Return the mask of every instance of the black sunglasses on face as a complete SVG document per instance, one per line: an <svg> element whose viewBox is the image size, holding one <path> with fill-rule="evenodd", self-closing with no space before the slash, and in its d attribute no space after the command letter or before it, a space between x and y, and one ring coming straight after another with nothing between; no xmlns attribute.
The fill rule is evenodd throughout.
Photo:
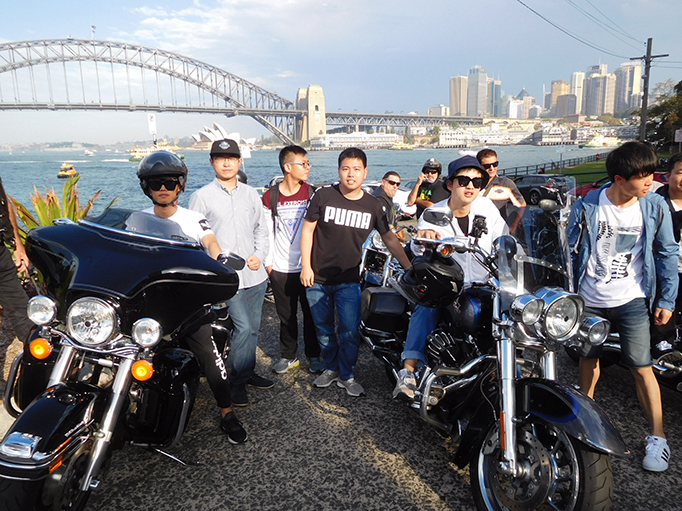
<svg viewBox="0 0 682 511"><path fill-rule="evenodd" d="M423 173L428 174L438 174L441 173L437 170L431 170L427 169L423 171L425 172Z"/></svg>
<svg viewBox="0 0 682 511"><path fill-rule="evenodd" d="M173 191L179 184L179 180L175 179L152 179L148 183L149 188L154 191L159 191L163 185L167 191Z"/></svg>
<svg viewBox="0 0 682 511"><path fill-rule="evenodd" d="M478 189L482 188L483 178L479 177L472 178L468 176L464 175L454 176L460 187L467 187L472 182L473 187Z"/></svg>
<svg viewBox="0 0 682 511"><path fill-rule="evenodd" d="M487 170L493 167L497 168L499 164L499 161L495 161L495 162L481 165Z"/></svg>
<svg viewBox="0 0 682 511"><path fill-rule="evenodd" d="M400 184L400 182L395 181L386 179L385 181L390 185L393 186L399 186Z"/></svg>

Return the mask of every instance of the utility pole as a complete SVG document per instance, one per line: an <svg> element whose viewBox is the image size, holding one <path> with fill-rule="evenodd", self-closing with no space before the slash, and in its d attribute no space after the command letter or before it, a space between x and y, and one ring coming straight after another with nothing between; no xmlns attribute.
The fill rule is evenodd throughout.
<svg viewBox="0 0 682 511"><path fill-rule="evenodd" d="M647 43L647 52L645 56L632 58L629 60L644 60L645 66L643 80L644 78L641 115L640 138L639 136L640 141L646 141L646 125L647 119L648 99L649 81L651 62L654 58L668 57L670 54L651 55L652 45L652 38L648 38Z"/></svg>

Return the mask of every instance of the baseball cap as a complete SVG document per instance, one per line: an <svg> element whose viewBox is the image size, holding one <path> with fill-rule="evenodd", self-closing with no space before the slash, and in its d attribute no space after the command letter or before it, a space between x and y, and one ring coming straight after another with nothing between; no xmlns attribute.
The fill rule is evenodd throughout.
<svg viewBox="0 0 682 511"><path fill-rule="evenodd" d="M212 147L211 145L210 155L222 156L229 155L241 157L240 150L238 144L234 140L228 139L224 139L213 142Z"/></svg>
<svg viewBox="0 0 682 511"><path fill-rule="evenodd" d="M489 175L474 156L467 155L451 162L448 166L448 178L443 181L442 185L445 190L448 190L447 185L447 181L453 180L459 170L466 168L474 168L481 171L483 182L482 188L485 188L489 180Z"/></svg>

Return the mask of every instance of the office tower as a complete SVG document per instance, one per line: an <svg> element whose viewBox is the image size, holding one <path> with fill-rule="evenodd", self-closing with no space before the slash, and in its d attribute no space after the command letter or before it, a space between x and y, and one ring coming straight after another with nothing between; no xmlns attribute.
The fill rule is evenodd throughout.
<svg viewBox="0 0 682 511"><path fill-rule="evenodd" d="M545 110L550 110L551 106L551 92L543 92L543 106ZM544 85L543 88L544 90Z"/></svg>
<svg viewBox="0 0 682 511"><path fill-rule="evenodd" d="M436 106L428 108L428 115L431 116L449 116L450 114L450 108L442 104L441 104Z"/></svg>
<svg viewBox="0 0 682 511"><path fill-rule="evenodd" d="M572 113L580 114L583 112L584 83L585 77L585 72L573 72L571 78L570 94L576 95L576 101L575 112Z"/></svg>
<svg viewBox="0 0 682 511"><path fill-rule="evenodd" d="M633 94L638 94L641 92L642 72L642 67L640 62L627 62L622 64L614 73L616 77L615 102L615 113L620 113L628 111L631 107L631 98Z"/></svg>
<svg viewBox="0 0 682 511"><path fill-rule="evenodd" d="M522 118L526 119L531 117L530 116L530 110L536 103L536 102L535 98L529 95L523 97L523 114Z"/></svg>
<svg viewBox="0 0 682 511"><path fill-rule="evenodd" d="M467 92L467 116L481 117L488 114L488 110L486 101L487 97L487 75L484 67L476 65L469 70Z"/></svg>
<svg viewBox="0 0 682 511"><path fill-rule="evenodd" d="M588 77L594 74L603 75L609 74L608 73L608 65L606 64L600 64L602 63L588 67L586 73L586 77Z"/></svg>
<svg viewBox="0 0 682 511"><path fill-rule="evenodd" d="M558 97L556 104L556 117L560 118L564 118L575 113L576 107L576 96L573 94L566 94Z"/></svg>
<svg viewBox="0 0 682 511"><path fill-rule="evenodd" d="M585 79L585 96L584 111L586 116L599 116L605 114L613 115L614 111L615 98L616 78L615 74L593 74Z"/></svg>
<svg viewBox="0 0 682 511"><path fill-rule="evenodd" d="M450 78L450 114L453 116L467 116L467 92L468 78L465 76L456 76Z"/></svg>
<svg viewBox="0 0 682 511"><path fill-rule="evenodd" d="M555 80L551 82L551 96L550 109L556 107L557 98L562 95L569 94L570 90L568 83L564 80Z"/></svg>
<svg viewBox="0 0 682 511"><path fill-rule="evenodd" d="M523 100L513 99L509 102L508 109L508 118L519 119L523 118L524 111L523 104Z"/></svg>
<svg viewBox="0 0 682 511"><path fill-rule="evenodd" d="M501 117L501 98L502 96L501 81L490 78L488 78L487 83L488 90L487 95L488 111L492 117Z"/></svg>
<svg viewBox="0 0 682 511"><path fill-rule="evenodd" d="M541 106L537 104L536 104L529 108L529 114L528 118L531 119L539 118L541 115L543 110Z"/></svg>

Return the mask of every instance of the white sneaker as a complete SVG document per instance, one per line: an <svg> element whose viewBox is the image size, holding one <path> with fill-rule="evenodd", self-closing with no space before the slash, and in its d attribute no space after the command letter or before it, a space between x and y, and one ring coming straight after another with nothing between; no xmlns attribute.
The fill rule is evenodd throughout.
<svg viewBox="0 0 682 511"><path fill-rule="evenodd" d="M408 369L404 368L398 372L398 378L393 393L393 398L404 397L402 398L415 399L416 381L414 373Z"/></svg>
<svg viewBox="0 0 682 511"><path fill-rule="evenodd" d="M645 448L646 454L643 460L643 468L649 471L660 472L664 471L668 468L670 456L670 449L666 439L658 436L646 436L647 444Z"/></svg>

